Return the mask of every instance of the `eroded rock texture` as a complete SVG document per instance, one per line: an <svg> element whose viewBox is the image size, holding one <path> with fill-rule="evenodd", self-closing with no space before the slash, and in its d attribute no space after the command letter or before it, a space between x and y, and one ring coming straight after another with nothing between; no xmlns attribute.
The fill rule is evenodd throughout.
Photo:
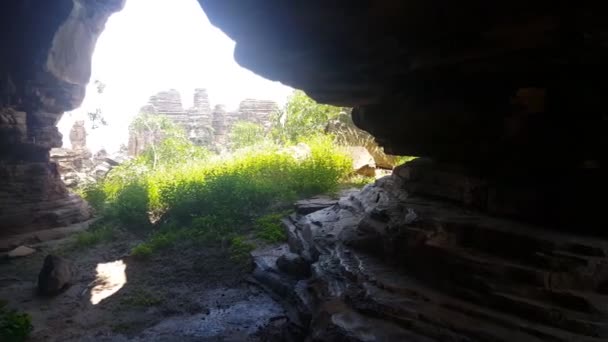
<svg viewBox="0 0 608 342"><path fill-rule="evenodd" d="M297 312L294 321L299 320L312 339L321 341L340 340L366 341L372 336L379 341L602 341L608 339L608 253L608 241L567 233L560 233L538 226L488 215L487 211L463 208L460 201L450 201L458 192L439 194L430 187L420 187L414 192L406 190L416 186L411 174L433 168L426 162L411 162L388 176L333 203L325 201L325 207L304 216L294 215L285 221L291 251L296 253L310 265L312 276L307 277L305 272L293 273L293 267L306 271L299 258L283 251L273 255L256 256L256 278L280 296Z"/></svg>
<svg viewBox="0 0 608 342"><path fill-rule="evenodd" d="M88 218L90 213L82 200L74 195L69 194L61 180L56 165L49 161L49 149L61 146L61 136L55 125L64 111L72 110L81 103L90 75L91 55L97 38L110 14L122 8L124 0L114 0L99 2L82 0L32 1L9 0L2 3L0 18L0 36L3 46L0 52L0 164L0 235L66 224Z"/></svg>

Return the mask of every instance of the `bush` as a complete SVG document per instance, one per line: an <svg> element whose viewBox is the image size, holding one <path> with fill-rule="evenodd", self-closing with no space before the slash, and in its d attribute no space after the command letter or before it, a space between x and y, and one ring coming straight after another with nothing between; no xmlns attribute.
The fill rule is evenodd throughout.
<svg viewBox="0 0 608 342"><path fill-rule="evenodd" d="M79 188L76 192L91 205L91 206L97 213L101 214L105 208L106 194L100 183L88 183Z"/></svg>
<svg viewBox="0 0 608 342"><path fill-rule="evenodd" d="M6 306L6 302L0 301L0 341L13 342L18 342L25 341L33 329L31 322L31 317L26 313L21 313L15 310L9 309Z"/></svg>
<svg viewBox="0 0 608 342"><path fill-rule="evenodd" d="M150 220L148 211L149 205L149 201L148 190L145 182L141 181L128 184L117 193L115 199L110 204L107 214L109 218L113 218L124 224L127 229L134 229L145 228L150 224Z"/></svg>
<svg viewBox="0 0 608 342"><path fill-rule="evenodd" d="M282 227L281 219L288 215L291 212L287 211L285 212L268 214L256 219L256 230L257 236L269 242L273 243L286 241L287 237L286 233L283 226Z"/></svg>

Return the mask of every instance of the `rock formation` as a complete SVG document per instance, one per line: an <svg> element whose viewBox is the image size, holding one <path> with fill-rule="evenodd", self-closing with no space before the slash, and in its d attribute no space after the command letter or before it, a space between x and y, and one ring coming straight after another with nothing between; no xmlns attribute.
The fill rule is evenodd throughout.
<svg viewBox="0 0 608 342"><path fill-rule="evenodd" d="M73 188L83 181L87 180L87 172L93 167L92 155L86 146L86 131L83 120L79 120L74 122L69 134L69 137L72 148L51 148L50 155L51 160L57 164L59 173L66 186Z"/></svg>
<svg viewBox="0 0 608 342"><path fill-rule="evenodd" d="M50 159L57 165L60 176L63 181L68 188L74 189L83 184L94 182L103 178L114 166L118 165L127 160L126 156L120 152L110 156L103 150L99 151L93 156L86 146L86 129L83 121L79 120L74 123L69 136L72 148L53 148L50 152Z"/></svg>
<svg viewBox="0 0 608 342"><path fill-rule="evenodd" d="M244 121L253 122L269 129L271 124L271 115L278 109L278 105L273 101L252 99L243 100L236 111L227 111L224 105L216 105L212 111L206 89L198 88L194 90L193 107L184 111L180 93L176 90L162 91L151 97L147 105L141 108L141 112L165 115L175 123L184 129L189 139L195 144L216 150L220 150L226 147L229 141L229 133L234 123L238 121ZM153 141L158 141L161 137L152 137L145 133L132 130L129 135L129 155L134 156L140 154Z"/></svg>
<svg viewBox="0 0 608 342"><path fill-rule="evenodd" d="M244 121L252 122L258 124L262 126L267 130L271 127L271 118L272 114L276 112L278 108L277 104L273 101L253 99L246 99L241 102L239 106L238 113L238 119Z"/></svg>
<svg viewBox="0 0 608 342"><path fill-rule="evenodd" d="M569 233L557 233L549 229L489 215L497 210L513 209L517 198L498 202L496 198L480 203L480 184L462 174L461 170L419 159L397 168L393 174L333 202L325 200L300 201L293 216L284 221L291 253L287 252L256 256L255 278L285 300L296 314L292 319L300 323L314 341L347 340L364 341L368 335L387 341L490 341L602 341L608 338L606 286L608 282L608 244L605 240L589 238ZM306 276L302 260L307 261L313 276ZM294 275L294 268L303 270ZM515 210L514 215L526 215Z"/></svg>
<svg viewBox="0 0 608 342"><path fill-rule="evenodd" d="M84 96L86 85L89 81L92 51L108 17L123 6L125 0L112 0L101 3L85 1L12 1L2 2L0 14L0 37L4 47L0 51L0 151L0 235L25 232L32 230L63 225L87 219L90 215L87 205L77 196L69 193L61 180L57 167L49 158L49 149L61 146L61 136L56 127L57 122L63 113L79 106Z"/></svg>
<svg viewBox="0 0 608 342"><path fill-rule="evenodd" d="M289 282L283 293L292 293L304 320L310 317L310 340L367 340L606 341L606 263L605 195L607 191L608 135L606 108L608 49L604 2L531 2L327 1L288 2L276 0L199 0L209 20L236 42L234 57L241 65L265 77L301 89L319 102L352 107L354 123L370 133L391 153L432 158L434 162L412 164L356 196L294 222L291 247L312 264L313 282ZM109 15L122 7L124 0L93 1L77 0L3 1L0 13L0 161L0 234L16 233L81 220L88 215L80 199L69 196L47 151L60 145L60 136L55 126L63 112L79 106L90 75L91 53ZM173 116L186 116L181 108Z"/></svg>

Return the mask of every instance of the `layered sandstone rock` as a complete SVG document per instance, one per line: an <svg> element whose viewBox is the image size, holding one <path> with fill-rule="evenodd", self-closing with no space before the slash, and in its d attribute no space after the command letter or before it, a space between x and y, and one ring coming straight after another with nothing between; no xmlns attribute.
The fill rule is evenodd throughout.
<svg viewBox="0 0 608 342"><path fill-rule="evenodd" d="M310 265L312 276L295 277L281 264L296 258L286 251L257 256L254 276L288 303L310 338L321 341L338 340L366 341L370 335L379 340L400 341L460 340L465 341L579 341L598 342L608 339L608 297L606 291L608 280L608 241L569 233L557 233L554 229L489 215L490 209L472 209L480 184L463 179L461 172L422 160L401 166L393 174L337 201L316 201L313 209L306 200L298 203L297 213L284 221L290 250ZM446 180L450 186L437 186ZM496 204L511 207L514 203Z"/></svg>
<svg viewBox="0 0 608 342"><path fill-rule="evenodd" d="M104 178L111 169L127 160L126 153L118 152L110 156L105 150L98 151L95 155L91 154L86 145L86 130L84 125L84 121L76 121L71 130L69 136L72 148L53 148L50 152L50 159L56 164L62 180L68 188L75 189L80 185L95 182Z"/></svg>
<svg viewBox="0 0 608 342"><path fill-rule="evenodd" d="M246 99L241 102L239 106L238 112L238 116L239 120L256 123L262 126L268 130L271 125L271 118L274 113L278 110L278 105L274 101L253 99Z"/></svg>
<svg viewBox="0 0 608 342"><path fill-rule="evenodd" d="M0 235L25 232L31 230L63 225L87 219L90 215L87 207L81 199L66 190L56 166L49 158L49 149L61 146L61 136L56 127L57 122L63 113L79 106L84 96L85 85L89 82L91 57L96 40L109 16L123 6L125 0L112 0L101 3L86 1L13 1L3 2L0 14L0 37L4 47L0 51L0 147Z"/></svg>
<svg viewBox="0 0 608 342"><path fill-rule="evenodd" d="M189 139L195 144L219 151L226 148L229 142L229 133L235 122L240 121L252 122L261 125L266 129L270 128L272 114L278 109L278 105L273 101L253 99L243 100L236 111L227 111L225 105L217 105L211 110L210 101L206 90L202 88L194 89L193 107L187 110L183 109L180 93L176 90L163 91L151 97L148 104L142 108L141 112L153 114L165 115L175 123L184 129ZM131 130L128 147L129 155L134 156L139 154L154 141L158 141L160 137L151 137L148 133Z"/></svg>

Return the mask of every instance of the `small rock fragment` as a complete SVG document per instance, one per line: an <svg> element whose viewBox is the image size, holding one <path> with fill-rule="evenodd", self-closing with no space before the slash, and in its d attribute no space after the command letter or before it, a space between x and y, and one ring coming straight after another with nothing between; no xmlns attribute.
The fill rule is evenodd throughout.
<svg viewBox="0 0 608 342"><path fill-rule="evenodd" d="M8 252L8 257L12 258L23 257L30 255L36 252L36 250L32 248L25 246L22 245Z"/></svg>

